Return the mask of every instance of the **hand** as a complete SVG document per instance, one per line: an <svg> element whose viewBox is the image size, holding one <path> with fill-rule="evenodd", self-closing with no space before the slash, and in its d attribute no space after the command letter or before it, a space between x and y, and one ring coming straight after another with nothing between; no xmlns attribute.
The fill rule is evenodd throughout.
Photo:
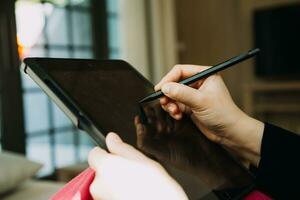
<svg viewBox="0 0 300 200"><path fill-rule="evenodd" d="M208 68L209 67L190 65L177 65L155 86L155 90L161 90L167 96L160 99L160 102L164 110L165 110L175 119L180 120L184 114L190 115L191 118L195 124L208 139L224 146L230 150L236 153L236 155L251 162L251 163L258 166L260 155L260 149L262 136L264 127L263 123L249 117L238 108L233 101L228 90L223 81L220 75L213 75L203 80L201 80L189 86L175 83L183 79L187 78Z"/></svg>
<svg viewBox="0 0 300 200"><path fill-rule="evenodd" d="M169 175L161 165L154 161L148 158L143 154L131 146L125 143L115 133L109 133L106 138L106 143L110 153L97 147L89 153L89 166L96 171L96 176L90 188L91 194L95 200L101 199L102 200L115 200L122 199L129 200L137 200L144 199L148 200L157 199L163 199L186 200L187 197L180 185L172 178Z"/></svg>

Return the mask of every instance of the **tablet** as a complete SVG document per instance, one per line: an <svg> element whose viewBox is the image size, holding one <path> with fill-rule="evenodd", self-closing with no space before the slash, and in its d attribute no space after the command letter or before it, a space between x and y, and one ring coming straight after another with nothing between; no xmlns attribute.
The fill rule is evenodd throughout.
<svg viewBox="0 0 300 200"><path fill-rule="evenodd" d="M186 115L180 122L173 119L162 110L158 100L140 105L138 102L153 91L153 85L125 61L117 60L58 59L50 58L25 58L23 69L65 113L78 128L83 130L101 147L105 148L105 135L111 131L118 133L123 140L137 148L153 159L161 163L178 182L182 185L190 199L199 199L208 194L207 198L232 199L241 198L252 186L253 176L224 149L208 140L195 126ZM134 123L134 119L145 126L142 132L137 132Z"/></svg>

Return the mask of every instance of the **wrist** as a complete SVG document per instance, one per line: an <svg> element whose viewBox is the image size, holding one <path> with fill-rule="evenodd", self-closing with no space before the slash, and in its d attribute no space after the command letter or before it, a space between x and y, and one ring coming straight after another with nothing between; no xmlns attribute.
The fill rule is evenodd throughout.
<svg viewBox="0 0 300 200"><path fill-rule="evenodd" d="M255 119L250 117L244 113L242 113L238 121L233 129L233 134L231 135L235 136L230 140L232 141L232 145L230 148L240 157L250 162L253 166L258 166L260 159L261 150L261 146L264 128L264 123Z"/></svg>

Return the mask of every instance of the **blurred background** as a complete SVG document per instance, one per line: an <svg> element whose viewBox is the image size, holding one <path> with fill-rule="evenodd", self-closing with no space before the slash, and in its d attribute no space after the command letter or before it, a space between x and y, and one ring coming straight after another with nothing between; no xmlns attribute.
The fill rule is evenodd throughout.
<svg viewBox="0 0 300 200"><path fill-rule="evenodd" d="M247 113L264 121L268 121L293 131L300 132L300 65L298 60L300 41L300 0L294 0L186 0L39 0L0 1L0 97L1 149L22 153L30 159L43 164L42 170L38 172L38 177L63 180L69 174L76 174L79 163L85 163L89 150L94 146L87 135L77 130L59 109L19 68L23 58L28 56L43 57L116 59L127 60L149 79L155 83L177 63L190 64L213 65L255 47L261 48L262 54L255 60L248 61L222 73L236 103Z"/></svg>

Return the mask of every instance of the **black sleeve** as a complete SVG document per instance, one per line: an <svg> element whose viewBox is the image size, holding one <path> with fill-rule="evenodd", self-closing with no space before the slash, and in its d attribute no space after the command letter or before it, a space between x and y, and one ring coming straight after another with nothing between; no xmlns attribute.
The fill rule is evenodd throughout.
<svg viewBox="0 0 300 200"><path fill-rule="evenodd" d="M257 172L256 181L258 188L265 192L275 199L300 199L300 136L288 131L270 124L266 123L263 136L261 150L261 158Z"/></svg>

